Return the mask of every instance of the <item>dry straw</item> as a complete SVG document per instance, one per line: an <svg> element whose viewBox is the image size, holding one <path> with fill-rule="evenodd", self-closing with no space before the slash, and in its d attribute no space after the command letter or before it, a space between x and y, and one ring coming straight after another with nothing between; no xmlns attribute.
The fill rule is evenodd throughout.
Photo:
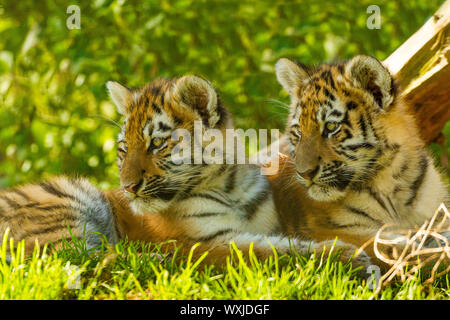
<svg viewBox="0 0 450 320"><path fill-rule="evenodd" d="M432 283L438 277L450 272L450 214L443 202L429 221L427 220L419 229L400 230L391 225L384 225L377 233L374 240L374 251L378 259L385 263L389 269L380 279L376 292L379 293L382 288L387 285L394 279L399 279L403 282L416 276L419 269L430 266L431 272L425 274L425 283Z"/></svg>

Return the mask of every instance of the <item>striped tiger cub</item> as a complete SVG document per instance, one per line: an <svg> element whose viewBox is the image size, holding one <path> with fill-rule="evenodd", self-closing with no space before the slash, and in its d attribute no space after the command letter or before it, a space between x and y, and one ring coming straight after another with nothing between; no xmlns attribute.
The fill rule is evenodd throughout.
<svg viewBox="0 0 450 320"><path fill-rule="evenodd" d="M284 221L291 226L300 225L299 231L318 241L335 238L360 246L373 237L382 225L391 224L402 229L408 229L420 226L433 215L442 202L448 205L448 187L433 163L407 104L401 100L400 95L388 70L377 60L369 56L357 56L348 61L311 67L307 67L283 58L276 63L276 74L281 86L291 95L291 108L287 126L287 134L281 149L292 157L294 164L285 169L298 181L297 191L282 195L290 206L291 201L296 201L300 214L294 219L289 213ZM281 213L292 208L279 208ZM374 254L368 249L369 255Z"/></svg>
<svg viewBox="0 0 450 320"><path fill-rule="evenodd" d="M208 250L207 262L223 264L230 252L229 244L232 240L240 250L247 253L252 242L255 255L262 259L273 255L273 246L280 254L289 254L294 249L301 254L306 254L315 250L329 254L334 240L317 242L300 235L292 239L286 236L285 224L282 220L273 192L281 183L287 193L286 185L278 175L264 177L259 166L246 164L219 164L191 161L175 162L172 155L179 142L172 138L175 131L183 130L194 137L195 123L201 122L202 130L213 129L225 135L226 129L232 128L232 122L227 110L223 107L214 87L207 80L194 76L185 76L171 80L157 80L139 89L129 89L115 82L106 83L110 96L124 118L124 124L118 138L118 160L121 189L103 193L97 190L83 179L58 178L50 182L25 186L2 192L0 196L0 233L8 226L15 239L25 239L30 247L36 239L41 243L49 241L58 242L66 233L64 226L68 223L76 236L81 236L84 228L89 248L99 244L99 236L93 232L103 233L112 244L123 238L158 243L174 239L183 252L190 249L194 243L202 243L196 250L197 255ZM341 250L341 261L348 261L354 254L357 248L353 245L338 241L334 250ZM353 259L353 265L368 265L371 259L364 252ZM203 152L208 142L204 141L200 145Z"/></svg>

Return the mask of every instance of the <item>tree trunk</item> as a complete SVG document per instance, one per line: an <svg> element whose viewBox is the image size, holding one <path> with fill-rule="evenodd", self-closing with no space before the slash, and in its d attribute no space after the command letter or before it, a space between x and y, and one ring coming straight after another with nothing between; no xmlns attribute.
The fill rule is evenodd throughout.
<svg viewBox="0 0 450 320"><path fill-rule="evenodd" d="M442 143L443 137L441 132L446 122L450 120L450 0L447 0L431 18L415 33L385 60L384 63L392 73L402 89L404 99L409 102L415 112L422 137L428 142L436 141Z"/></svg>

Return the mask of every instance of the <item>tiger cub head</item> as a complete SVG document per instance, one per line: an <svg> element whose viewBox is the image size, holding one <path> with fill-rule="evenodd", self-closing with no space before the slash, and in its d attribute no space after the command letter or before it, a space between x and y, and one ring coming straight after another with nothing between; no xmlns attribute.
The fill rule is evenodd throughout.
<svg viewBox="0 0 450 320"><path fill-rule="evenodd" d="M193 138L194 122L201 123L201 129L218 129L223 131L231 125L230 117L222 106L214 87L207 81L199 77L188 75L180 78L168 80L156 80L138 89L130 89L116 82L108 82L107 87L111 98L124 118L123 126L118 138L118 161L121 186L130 200L132 209L137 213L142 214L160 212L168 208L177 196L185 192L200 174L203 166L184 162L173 162L172 152L183 139L185 135L173 135L180 130ZM192 157L192 153L183 156Z"/></svg>
<svg viewBox="0 0 450 320"><path fill-rule="evenodd" d="M298 179L308 190L309 196L318 201L331 201L341 199L351 190L360 190L370 183L380 170L389 165L400 146L407 145L415 147L422 147L413 118L398 99L392 77L386 68L376 58L359 55L348 61L331 64L324 64L317 67L307 67L283 58L276 63L276 73L278 81L291 96L291 105L287 128L291 156L294 158Z"/></svg>

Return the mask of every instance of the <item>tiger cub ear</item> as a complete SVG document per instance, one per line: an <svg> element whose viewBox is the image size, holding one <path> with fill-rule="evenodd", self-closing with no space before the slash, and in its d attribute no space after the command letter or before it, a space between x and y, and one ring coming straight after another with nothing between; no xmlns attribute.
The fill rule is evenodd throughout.
<svg viewBox="0 0 450 320"><path fill-rule="evenodd" d="M116 106L119 113L123 115L127 113L128 108L132 102L133 98L133 94L130 89L122 85L117 82L112 81L108 81L106 84L109 94L112 100Z"/></svg>
<svg viewBox="0 0 450 320"><path fill-rule="evenodd" d="M188 75L180 78L176 81L173 96L176 100L184 106L196 112L202 119L203 124L208 127L215 127L217 123L221 120L221 108L218 96L214 88L210 82L197 76Z"/></svg>
<svg viewBox="0 0 450 320"><path fill-rule="evenodd" d="M394 100L394 90L392 77L388 70L383 66L379 60L370 56L358 55L347 62L345 69L345 75L352 81L354 85L367 91L372 95L375 101L381 109L385 110Z"/></svg>
<svg viewBox="0 0 450 320"><path fill-rule="evenodd" d="M285 58L280 58L277 62L275 66L277 80L282 86L291 96L299 90L303 85L304 80L308 79L308 73L298 64L290 60Z"/></svg>

